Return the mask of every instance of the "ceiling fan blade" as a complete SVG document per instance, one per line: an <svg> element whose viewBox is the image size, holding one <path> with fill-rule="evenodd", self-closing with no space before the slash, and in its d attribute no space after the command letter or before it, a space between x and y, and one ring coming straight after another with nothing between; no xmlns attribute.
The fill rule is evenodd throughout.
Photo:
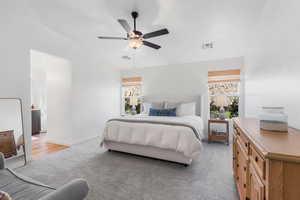
<svg viewBox="0 0 300 200"><path fill-rule="evenodd" d="M118 21L121 25L126 31L128 33L130 33L132 29L131 28L127 21L124 19L118 19Z"/></svg>
<svg viewBox="0 0 300 200"><path fill-rule="evenodd" d="M160 30L144 34L143 37L145 39L146 39L159 36L166 34L167 34L170 32L166 29L162 29Z"/></svg>
<svg viewBox="0 0 300 200"><path fill-rule="evenodd" d="M143 41L143 44L149 47L156 49L160 49L162 47L158 45L147 41Z"/></svg>
<svg viewBox="0 0 300 200"><path fill-rule="evenodd" d="M98 39L109 39L122 40L129 40L127 38L123 37L111 37L99 36Z"/></svg>

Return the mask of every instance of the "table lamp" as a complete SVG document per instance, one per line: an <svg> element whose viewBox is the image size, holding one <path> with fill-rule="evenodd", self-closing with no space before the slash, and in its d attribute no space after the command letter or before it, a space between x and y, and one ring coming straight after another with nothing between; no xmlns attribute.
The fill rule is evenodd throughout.
<svg viewBox="0 0 300 200"><path fill-rule="evenodd" d="M137 97L130 97L130 99L129 103L132 107L131 114L134 114L132 115L136 114L136 106L138 105L138 101Z"/></svg>
<svg viewBox="0 0 300 200"><path fill-rule="evenodd" d="M219 114L219 118L222 120L226 119L225 118L225 111L224 107L229 105L229 101L227 96L225 95L220 95L215 97L214 102L216 106L220 107Z"/></svg>

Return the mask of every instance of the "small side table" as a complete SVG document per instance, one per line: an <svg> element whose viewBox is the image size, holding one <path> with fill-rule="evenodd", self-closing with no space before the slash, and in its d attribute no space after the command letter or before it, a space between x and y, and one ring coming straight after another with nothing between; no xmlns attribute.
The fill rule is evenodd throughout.
<svg viewBox="0 0 300 200"><path fill-rule="evenodd" d="M225 119L226 120L214 119L209 119L208 122L208 142L217 141L225 141L229 146L229 121ZM211 127L212 126L210 125L214 123L221 124L226 124L226 132L218 132L212 131Z"/></svg>

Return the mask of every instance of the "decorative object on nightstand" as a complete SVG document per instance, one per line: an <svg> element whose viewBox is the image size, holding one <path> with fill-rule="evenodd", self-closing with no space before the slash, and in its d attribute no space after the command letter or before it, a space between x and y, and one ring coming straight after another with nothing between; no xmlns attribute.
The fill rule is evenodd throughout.
<svg viewBox="0 0 300 200"><path fill-rule="evenodd" d="M133 115L137 114L136 107L138 105L138 101L137 97L133 96L131 97L130 98L130 102L129 103L132 107L131 114Z"/></svg>
<svg viewBox="0 0 300 200"><path fill-rule="evenodd" d="M218 119L209 119L208 122L208 142L217 141L225 141L229 146L229 120L225 119L224 120ZM220 131L213 130L211 126L213 124L225 124L226 126L226 132Z"/></svg>
<svg viewBox="0 0 300 200"><path fill-rule="evenodd" d="M229 105L228 97L225 95L218 95L220 96L216 96L214 100L216 106L220 107L219 114L219 118L222 120L226 119L225 118L225 111L224 107Z"/></svg>

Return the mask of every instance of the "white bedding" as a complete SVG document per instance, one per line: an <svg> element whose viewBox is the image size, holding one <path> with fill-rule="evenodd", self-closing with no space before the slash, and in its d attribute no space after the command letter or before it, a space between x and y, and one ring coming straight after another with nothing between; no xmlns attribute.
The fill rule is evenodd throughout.
<svg viewBox="0 0 300 200"><path fill-rule="evenodd" d="M186 156L190 158L194 158L199 155L201 148L201 140L203 137L203 122L200 116L169 117L159 117L143 115L135 115L137 116L124 117L114 120L107 122L101 143L105 145L105 141L110 141L131 144L149 146L165 149L168 149L183 153ZM152 122L161 122L165 124L150 123ZM129 122L123 121L120 120L133 120Z"/></svg>

